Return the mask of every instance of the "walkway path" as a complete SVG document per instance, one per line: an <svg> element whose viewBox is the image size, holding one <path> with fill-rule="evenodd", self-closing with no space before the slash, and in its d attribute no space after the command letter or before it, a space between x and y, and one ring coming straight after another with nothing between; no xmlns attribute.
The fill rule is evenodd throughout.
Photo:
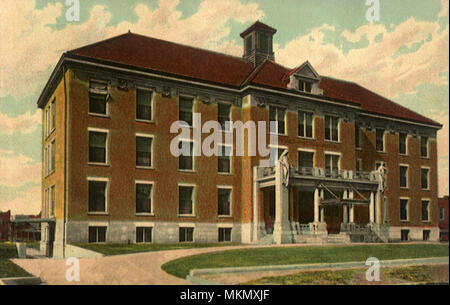
<svg viewBox="0 0 450 305"><path fill-rule="evenodd" d="M66 271L71 267L65 265L66 260L40 259L13 259L12 261L34 276L40 277L43 283L56 285L77 284L140 284L144 285L155 284L163 285L192 284L187 281L168 274L161 269L161 266L167 262L179 258L199 254L238 249L249 248L273 247L275 245L268 245L264 246L258 245L245 245L241 246L237 246L205 248L199 248L176 250L161 251L122 255L102 257L103 258L88 258L80 259L80 282L70 282L66 280ZM277 245L277 247L291 247L295 245ZM310 245L296 245L294 247L305 246L312 246Z"/></svg>

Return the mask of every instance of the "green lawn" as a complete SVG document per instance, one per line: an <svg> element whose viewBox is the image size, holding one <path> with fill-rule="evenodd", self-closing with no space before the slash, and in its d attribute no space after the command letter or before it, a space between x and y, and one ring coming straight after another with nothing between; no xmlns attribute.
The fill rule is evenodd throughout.
<svg viewBox="0 0 450 305"><path fill-rule="evenodd" d="M364 261L371 257L375 257L381 260L408 258L443 257L449 255L449 249L448 245L431 244L384 244L380 245L331 246L291 247L277 247L252 249L232 250L192 256L179 259L163 264L162 269L169 273L178 277L185 278L192 269L232 267L297 264L326 263L356 261Z"/></svg>
<svg viewBox="0 0 450 305"><path fill-rule="evenodd" d="M15 277L19 277L32 276L21 268L13 263L8 259L13 258L17 258L17 254L16 245L9 243L0 243L0 278Z"/></svg>
<svg viewBox="0 0 450 305"><path fill-rule="evenodd" d="M74 245L76 246L91 250L97 252L110 256L111 255L117 255L134 253L147 252L182 249L211 247L228 246L234 246L238 244L226 243L207 243L203 244L189 243L160 244L147 243L139 244L95 244L82 243Z"/></svg>
<svg viewBox="0 0 450 305"><path fill-rule="evenodd" d="M368 284L365 275L366 269L348 269L344 270L322 271L305 271L287 275L279 276L274 276L264 277L244 283L246 285L263 285L267 284L272 285L352 285ZM436 266L427 265L423 266L391 267L381 269L380 283L374 282L370 284L402 284L406 283L417 284L444 284L448 285L448 271L445 275L444 269L448 269L448 265Z"/></svg>

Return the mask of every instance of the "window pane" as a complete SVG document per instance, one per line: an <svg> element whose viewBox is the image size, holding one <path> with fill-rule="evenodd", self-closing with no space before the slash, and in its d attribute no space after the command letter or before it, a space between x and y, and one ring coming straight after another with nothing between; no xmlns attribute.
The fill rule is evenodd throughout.
<svg viewBox="0 0 450 305"><path fill-rule="evenodd" d="M222 130L226 130L225 127L225 123L228 121L230 121L230 114L231 106L232 105L219 103L218 106L218 120L221 125L222 129Z"/></svg>
<svg viewBox="0 0 450 305"><path fill-rule="evenodd" d="M91 113L102 114L106 115L106 96L107 95L90 93L89 96L90 100L89 105L89 112Z"/></svg>
<svg viewBox="0 0 450 305"><path fill-rule="evenodd" d="M311 113L306 113L306 137L312 138L313 136L313 126L312 128L313 114Z"/></svg>
<svg viewBox="0 0 450 305"><path fill-rule="evenodd" d="M406 143L407 135L404 133L400 133L399 136L399 153L402 154L406 154Z"/></svg>
<svg viewBox="0 0 450 305"><path fill-rule="evenodd" d="M407 180L408 168L403 166L400 166L400 187L407 187Z"/></svg>
<svg viewBox="0 0 450 305"><path fill-rule="evenodd" d="M139 166L152 166L151 161L152 142L152 138L144 137L136 137L136 165Z"/></svg>
<svg viewBox="0 0 450 305"><path fill-rule="evenodd" d="M332 118L332 140L335 141L339 141L338 128L338 118Z"/></svg>
<svg viewBox="0 0 450 305"><path fill-rule="evenodd" d="M190 98L185 98L181 97L180 99L179 108L179 117L180 121L184 121L184 122L188 123L189 126L192 126L193 118L192 113L193 115L193 100Z"/></svg>
<svg viewBox="0 0 450 305"><path fill-rule="evenodd" d="M429 210L428 212L429 202L427 201L422 201L422 221L428 221L429 219Z"/></svg>
<svg viewBox="0 0 450 305"><path fill-rule="evenodd" d="M421 156L424 157L428 157L428 138L426 137L421 137Z"/></svg>
<svg viewBox="0 0 450 305"><path fill-rule="evenodd" d="M151 213L151 205L152 189L152 185L150 184L136 184L136 213Z"/></svg>
<svg viewBox="0 0 450 305"><path fill-rule="evenodd" d="M187 215L192 215L193 213L193 187L184 187L180 186L179 189L179 214L182 215L186 214Z"/></svg>
<svg viewBox="0 0 450 305"><path fill-rule="evenodd" d="M299 113L298 111L298 134L300 137L304 137L305 135L305 113L300 111Z"/></svg>
<svg viewBox="0 0 450 305"><path fill-rule="evenodd" d="M312 88L312 84L309 82L305 82L305 91L309 93L311 92Z"/></svg>
<svg viewBox="0 0 450 305"><path fill-rule="evenodd" d="M269 44L267 35L263 34L259 34L260 40L260 49L263 51L269 51L268 48L269 48Z"/></svg>
<svg viewBox="0 0 450 305"><path fill-rule="evenodd" d="M144 90L139 90L138 88L137 93L137 119L150 120L151 120L152 116L151 106L152 102L152 91Z"/></svg>
<svg viewBox="0 0 450 305"><path fill-rule="evenodd" d="M91 132L93 131L89 132L89 162L104 163L106 163L106 145L107 135L106 133L98 132Z"/></svg>
<svg viewBox="0 0 450 305"><path fill-rule="evenodd" d="M299 155L299 167L301 168L305 167L309 168L313 168L313 161L314 153L312 152L306 152L300 151L298 155Z"/></svg>
<svg viewBox="0 0 450 305"><path fill-rule="evenodd" d="M380 129L377 129L376 132L376 150L379 151L384 151L384 130Z"/></svg>
<svg viewBox="0 0 450 305"><path fill-rule="evenodd" d="M185 142L181 141L180 143L179 141L179 147L181 150L181 154L179 157L179 169L186 170L193 170L193 143L191 142ZM187 152L185 148L186 146L190 149Z"/></svg>
<svg viewBox="0 0 450 305"><path fill-rule="evenodd" d="M146 227L144 230L144 241L147 242L152 242L152 227Z"/></svg>
<svg viewBox="0 0 450 305"><path fill-rule="evenodd" d="M400 202L400 220L407 220L408 218L408 211L407 213L408 205L408 201L406 200L401 199Z"/></svg>
<svg viewBox="0 0 450 305"><path fill-rule="evenodd" d="M89 238L88 236L89 240L88 238L89 243L93 243L97 242L97 228L95 227L89 227L88 230Z"/></svg>
<svg viewBox="0 0 450 305"><path fill-rule="evenodd" d="M101 242L106 242L106 227L98 227L97 231L98 237L97 235L98 240L96 241Z"/></svg>
<svg viewBox="0 0 450 305"><path fill-rule="evenodd" d="M219 189L218 192L218 215L227 215L227 216L231 215L230 207L231 203L230 200L231 194L231 190L229 189Z"/></svg>
<svg viewBox="0 0 450 305"><path fill-rule="evenodd" d="M325 116L325 139L327 140L331 140L331 117L327 116Z"/></svg>
<svg viewBox="0 0 450 305"><path fill-rule="evenodd" d="M421 169L421 185L422 189L428 189L429 185L428 187L428 169Z"/></svg>
<svg viewBox="0 0 450 305"><path fill-rule="evenodd" d="M143 232L144 228L142 227L136 227L136 243L140 243L143 242Z"/></svg>
<svg viewBox="0 0 450 305"><path fill-rule="evenodd" d="M89 181L89 212L105 212L105 208L106 190L107 182L101 181Z"/></svg>

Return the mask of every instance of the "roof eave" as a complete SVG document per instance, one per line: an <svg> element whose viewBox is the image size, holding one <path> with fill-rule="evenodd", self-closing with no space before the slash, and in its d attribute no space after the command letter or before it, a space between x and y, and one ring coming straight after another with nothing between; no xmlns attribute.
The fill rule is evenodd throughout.
<svg viewBox="0 0 450 305"><path fill-rule="evenodd" d="M62 71L62 67L65 61L66 53L64 53L60 58L57 64L52 72L37 101L37 106L42 109L44 107L47 100L52 91L51 89L55 87L57 82L58 81Z"/></svg>

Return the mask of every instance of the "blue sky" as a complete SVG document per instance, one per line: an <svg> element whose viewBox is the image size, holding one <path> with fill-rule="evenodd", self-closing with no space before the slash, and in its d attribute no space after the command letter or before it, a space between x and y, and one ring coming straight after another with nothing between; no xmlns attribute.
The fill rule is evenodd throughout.
<svg viewBox="0 0 450 305"><path fill-rule="evenodd" d="M277 29L275 37L275 60L288 67L295 67L308 59L320 74L354 81L397 102L444 124L443 130L439 132L439 195L448 194L448 101L449 97L448 76L448 0L380 0L380 21L367 22L365 0L284 0L280 1L254 0L80 0L80 21L68 22L65 17L67 8L64 0L3 0L0 15L0 125L0 210L12 209L13 213L37 213L40 208L40 169L41 113L35 105L38 96L61 54L65 51L129 31L205 48L238 56L242 55L242 44L239 34L249 25L258 19Z"/></svg>

